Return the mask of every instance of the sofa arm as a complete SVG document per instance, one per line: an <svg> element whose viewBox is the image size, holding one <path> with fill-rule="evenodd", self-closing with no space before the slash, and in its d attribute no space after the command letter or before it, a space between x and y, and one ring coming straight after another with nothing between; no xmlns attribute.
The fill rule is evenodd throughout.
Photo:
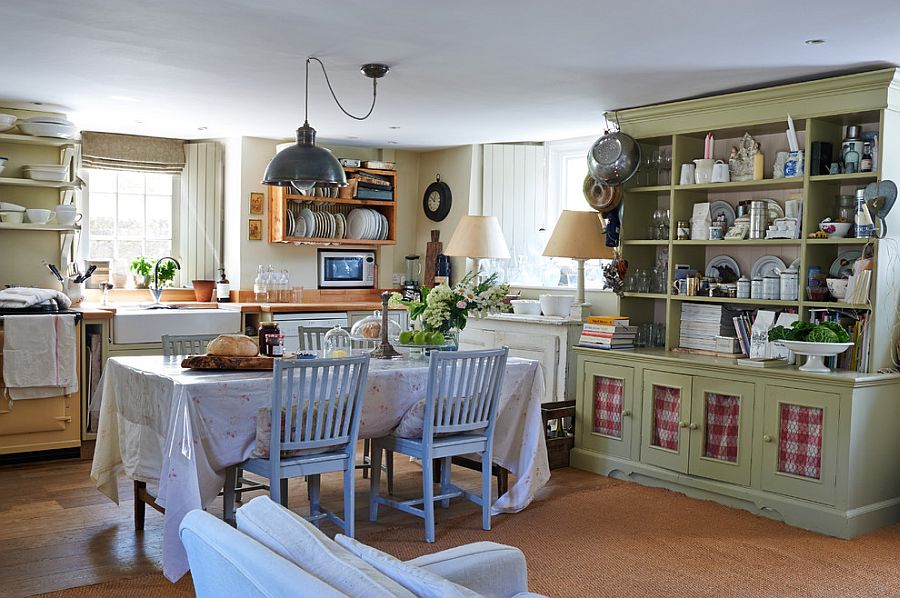
<svg viewBox="0 0 900 598"><path fill-rule="evenodd" d="M421 567L446 579L463 586L488 598L508 598L522 592L527 592L527 567L524 554L518 548L491 542L476 542L416 558L408 562L413 565Z"/></svg>

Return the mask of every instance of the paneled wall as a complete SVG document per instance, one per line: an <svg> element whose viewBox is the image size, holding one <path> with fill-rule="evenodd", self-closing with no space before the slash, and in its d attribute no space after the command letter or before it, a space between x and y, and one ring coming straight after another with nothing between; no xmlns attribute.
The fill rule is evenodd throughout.
<svg viewBox="0 0 900 598"><path fill-rule="evenodd" d="M216 279L216 270L221 266L224 180L224 155L222 143L214 142L185 144L186 164L181 179L178 225L178 258L181 264L180 286L190 286L192 279Z"/></svg>

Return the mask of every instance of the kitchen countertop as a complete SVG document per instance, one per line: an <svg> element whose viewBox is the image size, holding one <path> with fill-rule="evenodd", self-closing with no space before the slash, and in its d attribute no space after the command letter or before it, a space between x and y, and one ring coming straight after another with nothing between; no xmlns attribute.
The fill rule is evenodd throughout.
<svg viewBox="0 0 900 598"><path fill-rule="evenodd" d="M327 302L277 303L225 303L221 304L211 303L198 304L189 302L162 302L166 305L182 305L186 309L202 307L239 311L243 313L288 313L311 312L348 311L373 311L383 308L380 302L370 301L331 301ZM99 304L85 303L72 309L81 312L85 321L111 319L116 313L116 303L105 306ZM388 309L395 310L403 310L403 307Z"/></svg>

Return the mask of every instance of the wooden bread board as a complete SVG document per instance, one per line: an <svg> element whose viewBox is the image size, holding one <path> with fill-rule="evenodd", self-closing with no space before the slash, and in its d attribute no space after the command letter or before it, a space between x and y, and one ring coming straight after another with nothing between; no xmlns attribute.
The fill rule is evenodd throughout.
<svg viewBox="0 0 900 598"><path fill-rule="evenodd" d="M263 356L246 357L236 356L202 355L188 356L182 362L180 367L184 368L202 370L273 370L274 358Z"/></svg>

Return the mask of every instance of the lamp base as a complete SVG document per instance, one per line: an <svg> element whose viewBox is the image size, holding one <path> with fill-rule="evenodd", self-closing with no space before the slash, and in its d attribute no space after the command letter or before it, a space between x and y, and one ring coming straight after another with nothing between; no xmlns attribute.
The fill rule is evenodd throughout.
<svg viewBox="0 0 900 598"><path fill-rule="evenodd" d="M580 320L584 321L591 313L591 304L588 302L579 304L575 303L570 307L569 318L575 320Z"/></svg>

